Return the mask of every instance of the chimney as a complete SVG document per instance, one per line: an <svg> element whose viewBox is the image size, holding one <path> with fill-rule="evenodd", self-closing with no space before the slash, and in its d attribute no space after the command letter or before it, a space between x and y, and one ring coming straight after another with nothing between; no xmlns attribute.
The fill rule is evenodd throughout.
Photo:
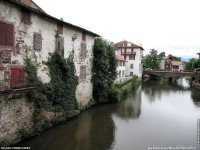
<svg viewBox="0 0 200 150"><path fill-rule="evenodd" d="M30 6L31 2L31 0L20 0L20 4L21 3L25 5Z"/></svg>

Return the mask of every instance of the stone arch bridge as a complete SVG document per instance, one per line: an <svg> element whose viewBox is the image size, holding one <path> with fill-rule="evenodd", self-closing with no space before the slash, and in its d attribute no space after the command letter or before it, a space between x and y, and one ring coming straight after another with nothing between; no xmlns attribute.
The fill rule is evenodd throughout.
<svg viewBox="0 0 200 150"><path fill-rule="evenodd" d="M190 77L194 80L196 78L197 74L194 72L184 72L168 71L156 71L144 70L143 73L144 76L145 74L149 75L150 78L157 77L163 78L166 79L173 80L177 79L181 77L188 76Z"/></svg>

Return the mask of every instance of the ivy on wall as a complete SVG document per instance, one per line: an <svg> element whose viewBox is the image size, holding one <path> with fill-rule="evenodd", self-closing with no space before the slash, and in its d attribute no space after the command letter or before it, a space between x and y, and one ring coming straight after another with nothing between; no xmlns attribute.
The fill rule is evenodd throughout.
<svg viewBox="0 0 200 150"><path fill-rule="evenodd" d="M102 103L116 101L117 97L113 97L113 96L118 93L112 87L112 86L117 75L116 69L117 65L117 61L115 57L115 52L113 46L108 42L101 38L96 38L95 41L93 51L94 56L93 63L93 67L92 69L93 75L92 79L93 83L93 94L94 100L98 103Z"/></svg>
<svg viewBox="0 0 200 150"><path fill-rule="evenodd" d="M30 86L34 86L35 90L32 92L28 94L29 99L35 102L37 108L41 108L41 107L45 108L50 111L57 112L68 110L78 109L78 105L77 103L75 94L77 85L78 85L78 78L75 74L75 66L73 60L73 50L72 52L67 59L66 59L58 53L58 51L53 52L55 53L50 54L48 60L46 64L49 68L49 75L51 79L49 83L44 84L38 79L37 74L37 66L36 66L32 63L31 59L26 56L24 60L26 65L25 69L26 73L27 84Z"/></svg>

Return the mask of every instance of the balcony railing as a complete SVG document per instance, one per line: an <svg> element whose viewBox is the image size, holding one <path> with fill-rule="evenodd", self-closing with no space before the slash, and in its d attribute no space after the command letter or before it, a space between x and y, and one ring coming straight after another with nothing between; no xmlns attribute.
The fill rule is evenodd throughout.
<svg viewBox="0 0 200 150"><path fill-rule="evenodd" d="M136 52L134 51L128 52L130 51L128 51L121 52L121 55L136 55Z"/></svg>

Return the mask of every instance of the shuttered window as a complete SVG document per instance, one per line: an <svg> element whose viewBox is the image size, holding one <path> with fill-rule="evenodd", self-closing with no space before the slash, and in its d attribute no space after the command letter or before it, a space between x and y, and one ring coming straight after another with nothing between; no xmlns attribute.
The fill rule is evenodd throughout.
<svg viewBox="0 0 200 150"><path fill-rule="evenodd" d="M34 36L34 49L37 50L42 50L42 35L38 33L35 33Z"/></svg>
<svg viewBox="0 0 200 150"><path fill-rule="evenodd" d="M61 56L64 56L64 37L57 37L56 42L56 49Z"/></svg>
<svg viewBox="0 0 200 150"><path fill-rule="evenodd" d="M21 10L21 22L25 23L26 24L31 24L31 15L29 11L25 10Z"/></svg>
<svg viewBox="0 0 200 150"><path fill-rule="evenodd" d="M86 51L87 44L83 42L81 44L81 50L80 54L81 58L82 59L86 58L87 50Z"/></svg>
<svg viewBox="0 0 200 150"><path fill-rule="evenodd" d="M57 30L58 34L63 34L63 25L61 23L57 23Z"/></svg>
<svg viewBox="0 0 200 150"><path fill-rule="evenodd" d="M0 21L0 46L4 46L13 47L14 45L14 25L7 23L5 23Z"/></svg>
<svg viewBox="0 0 200 150"><path fill-rule="evenodd" d="M86 66L81 66L80 69L80 79L86 79Z"/></svg>
<svg viewBox="0 0 200 150"><path fill-rule="evenodd" d="M17 88L25 86L25 70L23 66L19 66L21 67L17 67L11 68L11 87L13 88Z"/></svg>
<svg viewBox="0 0 200 150"><path fill-rule="evenodd" d="M86 41L86 33L82 32L82 41Z"/></svg>

